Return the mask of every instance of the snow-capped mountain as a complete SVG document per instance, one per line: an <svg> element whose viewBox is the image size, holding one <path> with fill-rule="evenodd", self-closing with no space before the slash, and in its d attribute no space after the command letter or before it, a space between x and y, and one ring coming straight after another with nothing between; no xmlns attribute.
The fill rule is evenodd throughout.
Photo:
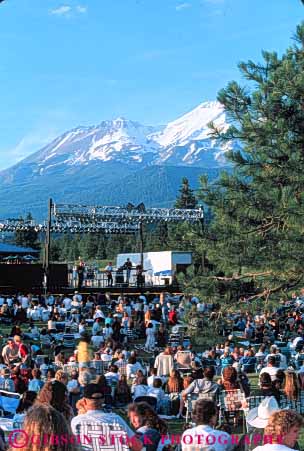
<svg viewBox="0 0 304 451"><path fill-rule="evenodd" d="M205 102L186 114L164 126L148 126L120 117L114 120L103 121L99 125L88 127L78 127L63 134L44 147L5 171L0 172L0 198L8 200L7 208L10 212L13 203L18 212L21 207L33 211L33 203L38 208L47 195L51 195L58 199L75 198L75 191L86 202L92 199L108 203L111 197L117 204L116 193L119 200L125 198L132 202L135 192L138 199L146 199L147 203L153 204L157 198L158 205L168 204L174 200L173 194L178 189L176 185L184 174L189 178L192 173L194 182L200 173L213 171L214 175L219 168L228 165L225 156L228 149L238 147L238 143L228 143L224 145L211 138L208 125L211 121L224 130L228 126L223 106L217 102ZM135 184L128 190L136 179Z"/></svg>
<svg viewBox="0 0 304 451"><path fill-rule="evenodd" d="M133 121L121 117L111 121L104 121L96 126L76 128L65 133L42 149L28 157L10 169L2 172L3 177L12 181L11 172L26 166L31 170L34 177L50 171L68 169L72 166L85 165L94 162L117 162L132 165L139 165L143 166L159 164L206 167L217 167L226 164L225 154L232 144L221 145L215 140L210 138L208 124L213 120L218 127L227 128L226 117L222 105L217 102L205 102L200 105L190 112L165 126L145 126Z"/></svg>
<svg viewBox="0 0 304 451"><path fill-rule="evenodd" d="M84 165L95 160L106 162L113 161L127 163L137 163L148 164L152 162L159 150L159 145L149 139L149 135L160 130L160 127L154 127L144 126L136 122L122 118L118 118L112 121L104 121L97 126L87 127L80 127L67 132L56 139L44 148L24 160L20 163L34 163L38 165L37 169L40 174L52 168L52 172L55 167L61 166Z"/></svg>
<svg viewBox="0 0 304 451"><path fill-rule="evenodd" d="M216 126L224 131L228 128L225 111L222 105L218 102L206 102L201 104L193 110L174 121L169 123L162 131L154 136L155 141L158 142L161 147L159 162L164 162L172 164L185 165L205 166L206 167L222 165L226 164L225 153L233 146L232 142L227 145L221 145L215 140L210 138L210 130L208 125L212 121Z"/></svg>

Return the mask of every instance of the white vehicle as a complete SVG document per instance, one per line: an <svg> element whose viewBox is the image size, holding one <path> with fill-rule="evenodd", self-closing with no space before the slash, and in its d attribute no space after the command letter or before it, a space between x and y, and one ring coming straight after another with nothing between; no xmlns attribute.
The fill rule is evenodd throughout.
<svg viewBox="0 0 304 451"><path fill-rule="evenodd" d="M161 252L147 252L143 254L143 266L146 285L168 285L172 283L172 279L176 273L185 271L188 266L192 264L192 252L172 251L163 251ZM130 253L126 254L118 254L116 264L117 268L123 267L128 257L132 263L131 279L130 280L131 284L136 283L136 266L141 264L141 253L135 253L133 254ZM124 278L126 278L126 274L124 274Z"/></svg>

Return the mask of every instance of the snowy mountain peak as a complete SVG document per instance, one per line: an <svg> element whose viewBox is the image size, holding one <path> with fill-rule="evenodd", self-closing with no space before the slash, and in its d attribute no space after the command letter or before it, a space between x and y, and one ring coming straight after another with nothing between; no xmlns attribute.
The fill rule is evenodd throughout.
<svg viewBox="0 0 304 451"><path fill-rule="evenodd" d="M95 126L81 126L66 132L42 149L17 164L14 168L30 167L35 176L47 173L47 171L64 173L65 170L74 166L88 165L107 162L146 166L151 165L164 165L210 167L216 167L226 164L225 153L237 143L229 143L223 146L210 137L210 130L207 125L213 121L217 125L227 129L226 115L223 106L214 100L200 104L192 110L164 126L146 126L134 121L121 117L111 120L106 120Z"/></svg>
<svg viewBox="0 0 304 451"><path fill-rule="evenodd" d="M129 121L125 118L123 117L119 117L115 119L112 122L114 126L118 126L123 127L127 125L129 123L127 122L132 122L130 121Z"/></svg>
<svg viewBox="0 0 304 451"><path fill-rule="evenodd" d="M173 144L178 145L185 145L190 140L195 140L208 139L210 132L208 125L212 120L218 125L225 125L225 115L223 106L219 102L213 101L215 102L205 102L199 105L194 109L172 122L170 122L160 135L156 139L160 145L166 147Z"/></svg>

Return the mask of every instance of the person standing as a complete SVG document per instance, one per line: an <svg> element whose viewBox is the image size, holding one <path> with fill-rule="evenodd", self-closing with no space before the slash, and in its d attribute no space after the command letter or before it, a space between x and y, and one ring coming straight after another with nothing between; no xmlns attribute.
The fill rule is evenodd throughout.
<svg viewBox="0 0 304 451"><path fill-rule="evenodd" d="M145 284L143 272L144 272L143 268L141 264L138 264L136 267L136 274L137 286L138 288L142 288L144 285Z"/></svg>
<svg viewBox="0 0 304 451"><path fill-rule="evenodd" d="M84 262L80 260L78 266L77 265L78 282L78 290L81 290L83 284L84 276Z"/></svg>
<svg viewBox="0 0 304 451"><path fill-rule="evenodd" d="M131 273L132 265L132 263L128 257L127 259L123 266L123 269L126 270L126 283L129 285Z"/></svg>
<svg viewBox="0 0 304 451"><path fill-rule="evenodd" d="M113 275L112 277L113 267L112 262L109 262L107 266L106 265L105 270L107 277L107 285L108 287L112 287L113 285Z"/></svg>
<svg viewBox="0 0 304 451"><path fill-rule="evenodd" d="M145 349L148 351L154 351L155 345L155 331L152 323L150 322L149 322L146 328L146 337Z"/></svg>

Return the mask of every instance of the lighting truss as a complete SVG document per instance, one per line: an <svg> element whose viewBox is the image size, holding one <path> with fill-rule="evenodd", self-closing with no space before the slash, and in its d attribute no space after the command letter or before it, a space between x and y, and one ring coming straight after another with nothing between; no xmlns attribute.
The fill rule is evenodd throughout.
<svg viewBox="0 0 304 451"><path fill-rule="evenodd" d="M53 214L54 218L57 223L64 223L68 220L77 221L81 223L88 223L93 224L101 221L110 222L115 222L121 224L151 223L166 222L181 222L179 221L195 222L203 220L203 209L153 208L146 208L142 203L136 207L129 203L126 207L108 206L93 206L69 204L53 204Z"/></svg>
<svg viewBox="0 0 304 451"><path fill-rule="evenodd" d="M140 232L141 224L175 222L180 222L185 221L191 223L197 222L203 220L203 209L150 208L145 208L144 204L140 204L136 207L129 203L126 207L104 206L92 206L68 204L51 204L51 214L49 226L49 231L56 233L94 233L117 234L135 234ZM0 232L10 232L34 230L37 232L47 232L48 226L46 222L42 223L37 223L33 220L7 219L0 222Z"/></svg>
<svg viewBox="0 0 304 451"><path fill-rule="evenodd" d="M112 222L96 222L93 224L88 223L86 224L80 221L72 221L70 220L65 222L59 222L55 221L51 226L50 231L56 233L94 233L117 234L128 234L130 235L139 233L139 224L120 224ZM46 223L38 224L33 221L5 220L0 222L0 232L7 232L26 231L33 230L37 232L47 232L47 227Z"/></svg>
<svg viewBox="0 0 304 451"><path fill-rule="evenodd" d="M58 233L94 233L117 234L121 234L128 235L137 234L139 231L139 224L121 224L114 222L97 222L91 223L89 222L85 223L81 221L77 220L70 220L62 222L55 220L51 227L51 232Z"/></svg>
<svg viewBox="0 0 304 451"><path fill-rule="evenodd" d="M3 232L8 232L25 231L34 230L38 232L42 230L44 226L45 225L39 224L38 225L35 221L31 220L30 221L13 219L8 219L6 220L0 220L0 231Z"/></svg>

